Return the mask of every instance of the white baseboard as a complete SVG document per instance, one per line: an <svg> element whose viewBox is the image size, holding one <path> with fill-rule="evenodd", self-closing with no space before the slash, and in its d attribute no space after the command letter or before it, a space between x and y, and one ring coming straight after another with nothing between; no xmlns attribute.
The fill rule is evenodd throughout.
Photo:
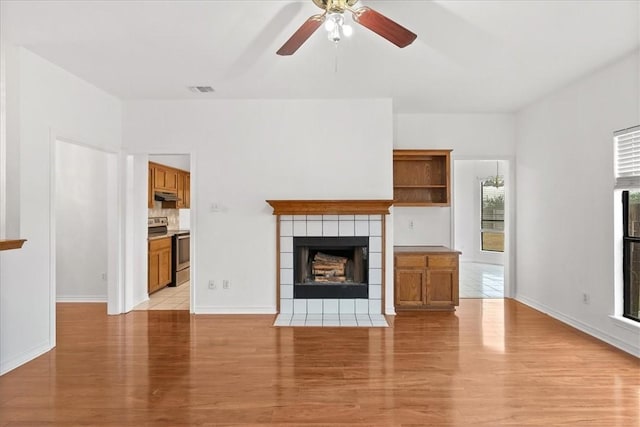
<svg viewBox="0 0 640 427"><path fill-rule="evenodd" d="M48 342L40 345L29 351L25 352L10 359L0 363L0 376L5 374L38 357L52 349Z"/></svg>
<svg viewBox="0 0 640 427"><path fill-rule="evenodd" d="M196 306L194 309L194 314L276 314L276 310L275 306L265 307L210 307Z"/></svg>
<svg viewBox="0 0 640 427"><path fill-rule="evenodd" d="M61 303L107 303L107 296L85 295L78 295L76 296L56 296L56 302Z"/></svg>
<svg viewBox="0 0 640 427"><path fill-rule="evenodd" d="M579 330L626 352L640 358L640 346L634 346L634 345L621 340L605 332L586 324L583 322L561 313L543 304L518 294L515 299L520 302L550 316Z"/></svg>

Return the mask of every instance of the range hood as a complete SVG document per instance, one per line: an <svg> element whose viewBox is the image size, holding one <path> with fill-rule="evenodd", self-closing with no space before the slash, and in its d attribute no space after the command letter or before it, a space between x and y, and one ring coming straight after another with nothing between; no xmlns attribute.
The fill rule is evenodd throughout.
<svg viewBox="0 0 640 427"><path fill-rule="evenodd" d="M163 192L159 192L157 190L154 194L154 199L157 201L178 201L179 199L176 193Z"/></svg>

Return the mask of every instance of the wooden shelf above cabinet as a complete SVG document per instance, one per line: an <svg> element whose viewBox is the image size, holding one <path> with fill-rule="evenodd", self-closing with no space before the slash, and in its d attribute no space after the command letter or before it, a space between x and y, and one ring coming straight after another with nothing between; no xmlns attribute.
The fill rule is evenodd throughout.
<svg viewBox="0 0 640 427"><path fill-rule="evenodd" d="M393 174L394 206L450 206L450 150L393 150Z"/></svg>
<svg viewBox="0 0 640 427"><path fill-rule="evenodd" d="M451 205L449 203L427 202L417 202L413 201L407 202L394 201L393 206L398 207L446 207Z"/></svg>
<svg viewBox="0 0 640 427"><path fill-rule="evenodd" d="M432 185L410 184L405 185L399 184L398 185L394 185L394 188L447 188L446 184Z"/></svg>

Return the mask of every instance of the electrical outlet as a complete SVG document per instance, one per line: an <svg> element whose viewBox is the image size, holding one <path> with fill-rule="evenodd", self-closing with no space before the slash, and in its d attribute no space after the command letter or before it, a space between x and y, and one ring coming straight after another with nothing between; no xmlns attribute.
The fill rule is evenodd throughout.
<svg viewBox="0 0 640 427"><path fill-rule="evenodd" d="M216 284L214 280L210 280L208 284L208 288L211 290L215 290L216 288Z"/></svg>
<svg viewBox="0 0 640 427"><path fill-rule="evenodd" d="M584 292L582 294L582 302L585 304L590 304L590 295L588 293Z"/></svg>
<svg viewBox="0 0 640 427"><path fill-rule="evenodd" d="M230 287L230 281L228 280L223 280L223 289L229 289Z"/></svg>
<svg viewBox="0 0 640 427"><path fill-rule="evenodd" d="M107 274L106 272L102 272L101 275L101 279L104 281L108 280L107 279Z"/></svg>
<svg viewBox="0 0 640 427"><path fill-rule="evenodd" d="M414 229L414 222L415 221L411 220L409 222L409 229L412 230Z"/></svg>

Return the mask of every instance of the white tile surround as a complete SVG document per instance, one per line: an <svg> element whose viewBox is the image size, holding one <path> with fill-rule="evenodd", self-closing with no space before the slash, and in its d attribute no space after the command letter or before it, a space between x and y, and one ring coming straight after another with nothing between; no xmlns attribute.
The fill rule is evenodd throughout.
<svg viewBox="0 0 640 427"><path fill-rule="evenodd" d="M382 315L381 301L382 295L382 215L281 215L279 219L280 223L280 318L301 318L307 315L333 315L339 317L351 317L355 315ZM369 236L369 299L293 299L293 237L335 237L338 236Z"/></svg>

